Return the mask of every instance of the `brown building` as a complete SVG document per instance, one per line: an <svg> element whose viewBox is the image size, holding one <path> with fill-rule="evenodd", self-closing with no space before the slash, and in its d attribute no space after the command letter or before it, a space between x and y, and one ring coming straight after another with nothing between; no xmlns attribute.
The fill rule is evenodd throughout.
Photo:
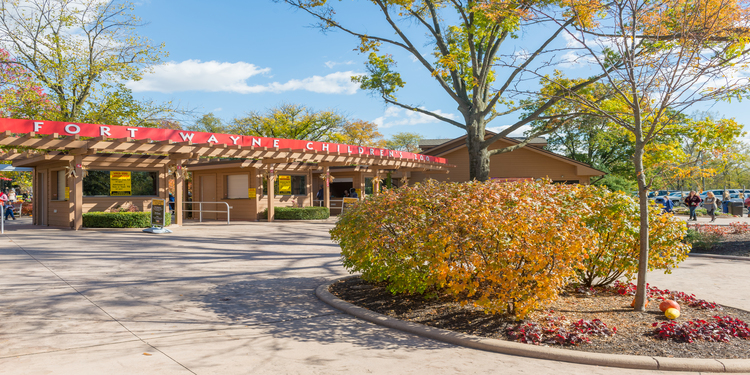
<svg viewBox="0 0 750 375"><path fill-rule="evenodd" d="M550 178L553 182L564 183L574 183L589 184L591 177L601 176L605 173L588 165L544 149L547 143L544 138L535 138L527 146L511 152L491 156L490 163L490 178L504 180ZM430 178L442 181L454 181L458 182L469 181L469 156L466 143L466 136L453 139L429 139L421 141L422 154L446 158L448 163L457 166L450 170L450 174L426 174L422 172L412 172L410 180L416 182ZM521 142L512 138L504 138L497 141L489 147L490 150L507 147ZM487 138L496 135L491 132L487 132Z"/></svg>

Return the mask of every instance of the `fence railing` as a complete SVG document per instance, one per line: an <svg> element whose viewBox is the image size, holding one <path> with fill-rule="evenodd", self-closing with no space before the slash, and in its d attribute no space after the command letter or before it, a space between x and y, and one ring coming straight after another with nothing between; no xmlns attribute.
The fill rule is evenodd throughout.
<svg viewBox="0 0 750 375"><path fill-rule="evenodd" d="M201 202L192 201L188 202L183 202L183 207L188 204L191 204L193 209L187 209L183 208L183 212L199 212L199 222L202 222L202 217L204 212L207 213L226 213L227 217L227 224L230 224L230 211L233 207L226 202ZM222 210L204 210L203 207L204 204L222 204L226 206L226 211ZM198 210L194 209L196 204L198 205Z"/></svg>
<svg viewBox="0 0 750 375"><path fill-rule="evenodd" d="M335 210L339 210L339 214L341 210L342 210L344 201L342 200L344 199L330 199L330 209L331 211ZM313 205L316 206L324 207L325 203L323 200L317 200L317 199L313 201Z"/></svg>

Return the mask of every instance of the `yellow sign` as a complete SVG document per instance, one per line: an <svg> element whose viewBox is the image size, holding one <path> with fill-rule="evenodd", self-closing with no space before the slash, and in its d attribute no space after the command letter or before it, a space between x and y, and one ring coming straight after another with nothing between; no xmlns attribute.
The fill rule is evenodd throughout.
<svg viewBox="0 0 750 375"><path fill-rule="evenodd" d="M110 196L132 196L131 183L131 171L110 171Z"/></svg>
<svg viewBox="0 0 750 375"><path fill-rule="evenodd" d="M65 187L65 199L67 202L70 198L70 187Z"/></svg>
<svg viewBox="0 0 750 375"><path fill-rule="evenodd" d="M361 197L362 195L361 189L357 189L355 190L356 192L358 197Z"/></svg>
<svg viewBox="0 0 750 375"><path fill-rule="evenodd" d="M248 191L248 197L252 199L256 198L256 189L254 188L249 188Z"/></svg>
<svg viewBox="0 0 750 375"><path fill-rule="evenodd" d="M279 177L278 175L279 185L279 194L291 194L292 191L291 186L291 176L287 176L281 175Z"/></svg>

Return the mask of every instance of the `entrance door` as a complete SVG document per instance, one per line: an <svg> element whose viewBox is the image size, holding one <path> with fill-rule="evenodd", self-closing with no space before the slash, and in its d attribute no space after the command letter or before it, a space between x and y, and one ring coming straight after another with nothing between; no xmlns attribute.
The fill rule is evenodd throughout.
<svg viewBox="0 0 750 375"><path fill-rule="evenodd" d="M44 194L46 190L46 184L44 178L44 173L37 173L36 185L32 188L35 193L33 200L33 213L35 220L36 225L46 225L46 214L45 209L46 199L46 195Z"/></svg>
<svg viewBox="0 0 750 375"><path fill-rule="evenodd" d="M200 202L217 202L216 191L216 175L213 174L201 176L200 187ZM203 213L203 219L216 220L217 218L217 213L210 212L208 213ZM203 210L216 211L218 206L215 204L202 204ZM193 217L197 217L200 213L195 212ZM196 204L193 209L197 209Z"/></svg>

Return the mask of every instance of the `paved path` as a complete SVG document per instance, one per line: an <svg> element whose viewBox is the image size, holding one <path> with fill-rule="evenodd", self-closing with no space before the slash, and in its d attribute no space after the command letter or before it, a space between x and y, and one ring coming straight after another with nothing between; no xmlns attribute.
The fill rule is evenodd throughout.
<svg viewBox="0 0 750 375"><path fill-rule="evenodd" d="M337 246L331 242L327 233L332 223L252 223L225 225L188 225L169 235L149 235L134 231L79 231L33 228L26 219L8 223L6 234L0 237L0 374L20 374L222 374L474 374L650 374L655 372L615 369L524 358L458 347L402 333L355 319L325 305L314 296L314 289L325 280L346 275L340 264ZM653 274L650 282L661 287L685 290L728 305L750 309L748 262L692 258L670 277Z"/></svg>

